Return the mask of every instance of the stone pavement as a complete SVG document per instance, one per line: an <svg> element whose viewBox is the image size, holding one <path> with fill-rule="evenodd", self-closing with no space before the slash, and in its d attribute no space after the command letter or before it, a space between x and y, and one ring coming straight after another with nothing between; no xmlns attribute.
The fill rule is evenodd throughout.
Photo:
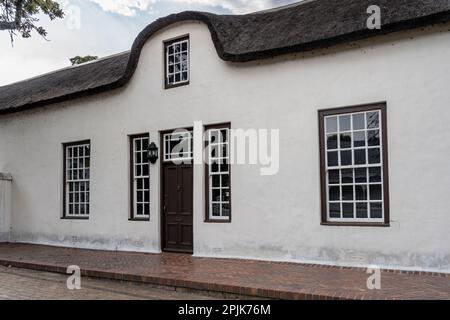
<svg viewBox="0 0 450 320"><path fill-rule="evenodd" d="M425 273L398 271L381 271L381 290L368 290L367 285L368 274L365 269L336 267L248 260L204 258L183 254L170 253L154 254L78 249L26 244L0 244L0 265L62 273L66 273L67 265L79 265L84 276L148 283L156 285L226 293L267 298L286 299L450 299L450 274Z"/></svg>

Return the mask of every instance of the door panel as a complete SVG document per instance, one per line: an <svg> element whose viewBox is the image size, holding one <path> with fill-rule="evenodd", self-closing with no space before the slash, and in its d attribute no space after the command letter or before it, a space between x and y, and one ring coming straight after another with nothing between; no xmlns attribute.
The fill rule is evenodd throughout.
<svg viewBox="0 0 450 320"><path fill-rule="evenodd" d="M183 187L183 191L181 194L180 212L183 214L192 215L193 209L193 194L192 185L193 179L192 175L193 171L191 166L187 166L185 167L180 167L180 172L181 184Z"/></svg>
<svg viewBox="0 0 450 320"><path fill-rule="evenodd" d="M163 188L164 192L163 197L164 201L163 206L163 241L163 249L167 251L172 251L193 252L193 171L192 165L180 165L164 164L164 175Z"/></svg>

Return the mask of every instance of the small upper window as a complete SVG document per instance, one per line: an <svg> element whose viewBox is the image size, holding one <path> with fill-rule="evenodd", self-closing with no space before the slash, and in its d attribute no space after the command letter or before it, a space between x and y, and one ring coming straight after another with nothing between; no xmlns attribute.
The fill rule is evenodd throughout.
<svg viewBox="0 0 450 320"><path fill-rule="evenodd" d="M171 41L165 42L164 46L165 48L165 87L168 88L188 84L189 82L189 39L188 37L184 37Z"/></svg>

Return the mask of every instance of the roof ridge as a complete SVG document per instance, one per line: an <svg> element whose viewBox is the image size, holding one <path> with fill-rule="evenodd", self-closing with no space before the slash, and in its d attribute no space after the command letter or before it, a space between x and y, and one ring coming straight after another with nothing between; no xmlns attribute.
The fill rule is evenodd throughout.
<svg viewBox="0 0 450 320"><path fill-rule="evenodd" d="M298 6L315 1L317 0L299 0L299 1L275 7L261 10L249 13L247 14L259 14L273 12Z"/></svg>

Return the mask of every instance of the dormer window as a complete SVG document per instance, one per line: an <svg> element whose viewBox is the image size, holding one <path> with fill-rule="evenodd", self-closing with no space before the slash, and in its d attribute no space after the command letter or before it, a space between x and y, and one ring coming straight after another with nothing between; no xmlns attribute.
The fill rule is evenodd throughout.
<svg viewBox="0 0 450 320"><path fill-rule="evenodd" d="M165 87L168 88L189 84L189 37L184 37L173 40L164 43L165 53Z"/></svg>

